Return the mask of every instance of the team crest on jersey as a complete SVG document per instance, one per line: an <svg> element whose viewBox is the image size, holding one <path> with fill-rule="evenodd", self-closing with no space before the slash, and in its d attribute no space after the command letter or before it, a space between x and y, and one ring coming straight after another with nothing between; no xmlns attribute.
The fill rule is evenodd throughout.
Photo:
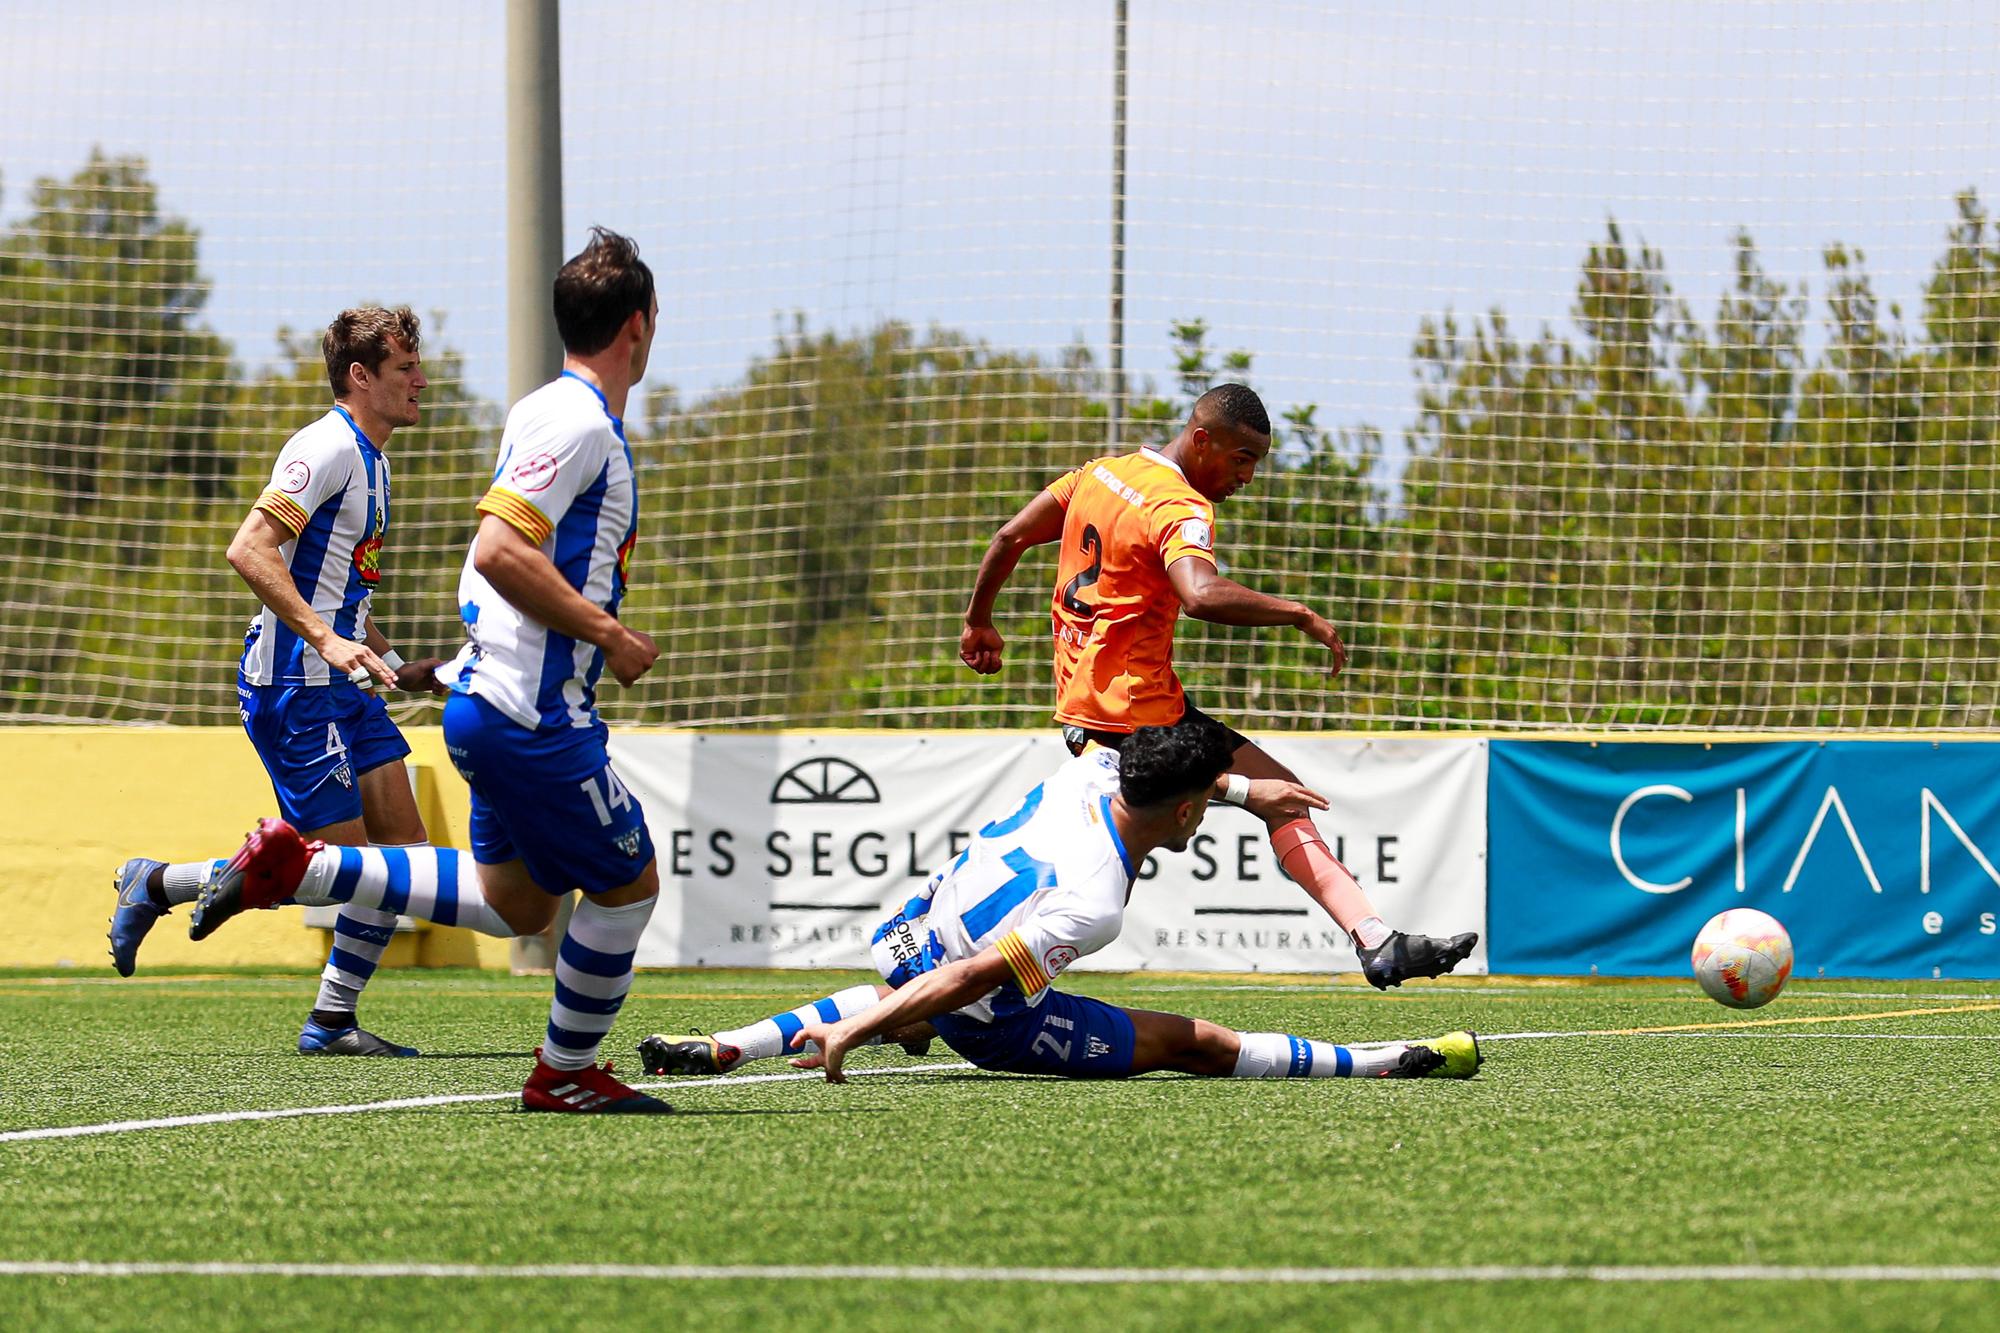
<svg viewBox="0 0 2000 1333"><path fill-rule="evenodd" d="M362 583L373 589L379 582L381 554L384 540L377 534L356 545L353 554L353 564Z"/></svg>
<svg viewBox="0 0 2000 1333"><path fill-rule="evenodd" d="M559 467L553 453L543 452L524 460L512 468L509 473L509 480L522 491L531 493L545 490L554 480Z"/></svg>
<svg viewBox="0 0 2000 1333"><path fill-rule="evenodd" d="M1112 1049L1109 1043L1094 1034L1088 1034L1086 1048L1086 1058L1098 1058L1109 1054Z"/></svg>
<svg viewBox="0 0 2000 1333"><path fill-rule="evenodd" d="M1076 960L1079 955L1077 948L1066 945L1056 945L1047 950L1044 956L1044 970L1051 979Z"/></svg>
<svg viewBox="0 0 2000 1333"><path fill-rule="evenodd" d="M305 490L310 481L311 473L309 465L302 460L295 459L284 468L279 486L280 490L288 494L298 494Z"/></svg>
<svg viewBox="0 0 2000 1333"><path fill-rule="evenodd" d="M351 790L354 785L352 771L349 765L343 764L334 770L332 777L344 787Z"/></svg>
<svg viewBox="0 0 2000 1333"><path fill-rule="evenodd" d="M1212 534L1208 522L1199 518L1189 518L1180 525L1180 534L1183 540L1197 549L1207 551L1212 550Z"/></svg>
<svg viewBox="0 0 2000 1333"><path fill-rule="evenodd" d="M643 828L636 828L617 835L613 840L616 847L628 858L636 858L640 853Z"/></svg>

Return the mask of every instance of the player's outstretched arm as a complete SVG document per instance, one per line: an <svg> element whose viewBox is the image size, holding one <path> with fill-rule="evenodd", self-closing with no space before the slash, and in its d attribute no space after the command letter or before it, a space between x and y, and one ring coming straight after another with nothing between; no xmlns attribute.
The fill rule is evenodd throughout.
<svg viewBox="0 0 2000 1333"><path fill-rule="evenodd" d="M436 670L445 663L443 658L433 657L410 662L401 662L372 614L367 620L364 641L369 649L377 654L393 671L397 688L408 692L429 693L440 696L448 695L450 690L437 679Z"/></svg>
<svg viewBox="0 0 2000 1333"><path fill-rule="evenodd" d="M550 629L603 649L607 666L622 685L632 685L651 668L659 653L649 636L629 628L570 586L546 555L506 519L491 513L483 515L476 539L475 568L510 604Z"/></svg>
<svg viewBox="0 0 2000 1333"><path fill-rule="evenodd" d="M1208 560L1186 555L1169 566L1168 575L1185 612L1194 619L1220 624L1244 626L1292 626L1328 649L1332 657L1330 672L1336 674L1346 665L1346 649L1333 625L1304 604L1263 594L1221 575Z"/></svg>
<svg viewBox="0 0 2000 1333"><path fill-rule="evenodd" d="M811 1021L792 1041L793 1049L801 1049L808 1039L820 1045L827 1081L845 1082L842 1066L845 1053L873 1038L959 1009L986 994L1013 975L1006 960L997 947L989 946L973 957L946 964L918 978L864 1012L834 1025Z"/></svg>
<svg viewBox="0 0 2000 1333"><path fill-rule="evenodd" d="M960 645L960 658L978 674L994 674L1001 669L1005 642L992 624L992 612L995 601L1026 549L1060 539L1065 510L1056 497L1046 490L1039 493L996 533L978 567L974 589L965 616Z"/></svg>
<svg viewBox="0 0 2000 1333"><path fill-rule="evenodd" d="M387 688L396 686L396 676L371 647L339 637L299 592L280 548L299 536L263 509L253 509L246 517L228 546L225 558L265 606L327 662L329 669L343 677L362 667Z"/></svg>

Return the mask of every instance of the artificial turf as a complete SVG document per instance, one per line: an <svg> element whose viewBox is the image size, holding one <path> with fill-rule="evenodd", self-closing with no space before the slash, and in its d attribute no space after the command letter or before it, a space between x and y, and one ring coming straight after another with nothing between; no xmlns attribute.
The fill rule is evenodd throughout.
<svg viewBox="0 0 2000 1333"><path fill-rule="evenodd" d="M870 1050L853 1066L905 1070L832 1086L810 1079L669 1086L669 1119L525 1116L504 1100L0 1143L0 1261L445 1264L848 1265L1037 1270L1352 1269L1730 1265L2000 1267L2000 983L1797 983L1769 1009L1734 1015L1683 984L1441 983L1384 996L1326 979L1072 974L1063 984L1127 1006L1193 1013L1240 1028L1361 1042L1441 1033L1596 1033L1486 1042L1487 1067L1471 1082L1144 1080L1085 1084L967 1072L941 1047L927 1062ZM1676 1328L1723 1319L1844 1328L1992 1327L2000 1323L2000 1283L1987 1281L1556 1280L1469 1277L1345 1285L1159 1280L1067 1286L1040 1279L846 1278L99 1276L0 1276L0 1321L11 1327L758 1325L764 1329L1086 1320L1115 1327ZM367 1025L425 1049L417 1061L303 1059L290 1050L313 987L306 976L0 975L0 1130L517 1090L547 1012L548 980L465 973L384 973L364 1001ZM711 971L641 974L607 1050L635 1075L634 1042L650 1030L731 1026L851 983L851 974ZM1674 1034L1627 1030L1745 1022Z"/></svg>

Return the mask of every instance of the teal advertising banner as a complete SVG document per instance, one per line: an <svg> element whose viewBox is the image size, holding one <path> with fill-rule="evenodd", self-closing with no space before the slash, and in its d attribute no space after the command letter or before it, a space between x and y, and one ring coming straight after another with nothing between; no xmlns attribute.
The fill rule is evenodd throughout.
<svg viewBox="0 0 2000 1333"><path fill-rule="evenodd" d="M1852 741L1665 743L1494 741L1491 747L1488 791L1490 968L1497 973L1685 975L1693 937L1710 916L1732 906L1756 907L1778 918L1794 937L1797 976L2000 978L2000 745L1986 742Z"/></svg>

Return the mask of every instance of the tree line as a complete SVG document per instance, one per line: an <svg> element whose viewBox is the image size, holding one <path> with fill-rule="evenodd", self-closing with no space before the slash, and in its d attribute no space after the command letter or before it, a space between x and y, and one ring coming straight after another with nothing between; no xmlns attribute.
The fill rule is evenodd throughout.
<svg viewBox="0 0 2000 1333"><path fill-rule="evenodd" d="M1705 315L1672 286L1663 257L1612 220L1579 263L1569 328L1517 329L1499 308L1425 318L1411 345L1417 413L1393 449L1378 428L1322 425L1314 402L1281 403L1273 465L1220 513L1220 553L1232 574L1314 605L1343 625L1354 665L1329 682L1318 650L1296 635L1182 623L1180 666L1197 695L1241 725L1279 727L1990 727L1998 625L1985 594L2000 484L2000 234L1976 193L1957 197L1914 317L1877 295L1863 255L1836 243L1824 251L1817 336L1807 287L1768 274L1748 233L1736 237L1734 272ZM816 330L794 320L732 385L689 399L655 388L632 436L642 484L642 535L626 614L664 648L646 685L605 694L612 721L700 726L1035 726L1047 721L1047 558L1030 555L997 611L1011 663L999 679L975 679L956 662L956 632L973 569L992 531L1043 483L1108 446L1109 380L1082 345L1050 357L892 321L861 331ZM220 554L284 438L328 402L315 336L279 330L279 362L251 374L207 324L197 228L163 213L143 160L96 154L71 178L36 182L27 214L0 235L0 717L217 722L234 718L228 675L251 605ZM396 434L394 516L377 611L400 645L447 652L458 637L453 592L503 412L464 390L462 359L432 322L424 425ZM1256 380L1251 352L1216 353L1202 320L1178 323L1168 385L1130 404L1126 439L1168 439L1194 397L1221 378Z"/></svg>

